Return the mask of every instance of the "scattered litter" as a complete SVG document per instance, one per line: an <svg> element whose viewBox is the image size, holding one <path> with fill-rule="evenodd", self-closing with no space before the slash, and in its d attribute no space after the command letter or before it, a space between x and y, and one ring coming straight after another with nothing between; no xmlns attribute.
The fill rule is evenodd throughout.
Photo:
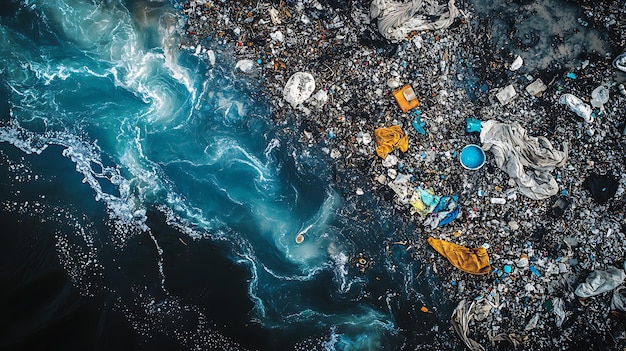
<svg viewBox="0 0 626 351"><path fill-rule="evenodd" d="M626 72L626 52L619 54L613 61L612 63L613 67L621 71Z"/></svg>
<svg viewBox="0 0 626 351"><path fill-rule="evenodd" d="M557 217L561 217L570 206L571 205L571 201L568 197L564 196L560 196L556 201L552 207L550 211L551 216L557 218Z"/></svg>
<svg viewBox="0 0 626 351"><path fill-rule="evenodd" d="M518 55L512 63L509 68L511 71L515 71L519 69L523 64L523 59Z"/></svg>
<svg viewBox="0 0 626 351"><path fill-rule="evenodd" d="M626 312L626 287L621 286L623 287L619 287L613 291L613 296L611 302L611 307L610 305L611 310L617 310Z"/></svg>
<svg viewBox="0 0 626 351"><path fill-rule="evenodd" d="M475 343L470 342L468 327L454 327L465 344L477 350L495 342L509 343L514 349L531 349L536 342L566 350L566 340L573 339L572 327L564 325L583 308L589 330L605 331L608 298L585 298L588 307L571 307L577 274L623 259L625 172L623 143L626 134L624 73L626 69L626 52L615 57L612 68L590 55L585 60L542 58L551 69L539 68L537 56L515 43L520 40L478 24L485 16L472 10L485 2L464 2L461 13L452 1L393 1L351 2L348 7L332 8L328 4L342 2L309 0L224 6L229 2L190 2L186 5L188 42L181 46L215 66L215 53L225 58L219 48L200 41L211 29L219 42L232 49L249 77L256 76L271 104L276 133L293 149L295 165L304 166L310 150L319 146L331 161L333 185L358 202L373 198L384 213L392 213L406 223L421 223L423 227L409 233L397 229L384 240L403 241L418 261L431 265L451 301L475 301L471 314ZM430 260L414 250L429 236L454 241L465 246L488 250L492 275L470 276L443 260ZM610 11L626 17L626 8L608 9L612 2L579 2L586 16L593 16L599 31L612 20L609 30L623 31ZM459 163L464 145L479 143L488 155L480 171L468 171ZM491 145L471 132L483 133L487 127L479 118L501 123L514 130L515 137L492 136ZM293 72L309 72L312 89L296 88L293 100L282 95ZM363 272L378 259L360 254L352 256L353 269ZM397 134L380 146L375 130L383 126L395 126ZM508 47L503 50L488 50L476 44L497 41ZM533 14L518 2L509 2L506 8L515 8L521 16ZM613 290L613 298L623 302L624 288ZM532 330L523 330L540 310L539 319ZM437 22L442 28L422 31L420 25L435 26ZM301 138L288 144L294 130ZM372 154L374 138L380 160ZM453 319L470 305L459 306ZM417 138L408 149L408 134ZM598 182L599 173L611 178ZM507 53L525 53L522 59ZM532 8L547 9L537 2ZM624 47L615 41L610 47ZM456 19L454 28L446 29Z"/></svg>
<svg viewBox="0 0 626 351"><path fill-rule="evenodd" d="M240 60L236 63L235 67L243 72L247 72L253 69L255 65L255 62L252 60L246 59L242 59L244 60Z"/></svg>
<svg viewBox="0 0 626 351"><path fill-rule="evenodd" d="M295 238L295 242L298 244L301 244L304 240L305 238L303 234L302 233L298 233L300 234L297 234Z"/></svg>
<svg viewBox="0 0 626 351"><path fill-rule="evenodd" d="M457 334L463 341L468 348L472 351L485 351L485 348L479 343L469 337L469 326L473 318L472 310L474 306L474 300L468 307L465 300L463 298L459 303L453 312L451 318L451 323L453 328Z"/></svg>
<svg viewBox="0 0 626 351"><path fill-rule="evenodd" d="M419 102L411 85L405 85L405 86L393 92L392 94L401 109L405 113L418 106L419 106Z"/></svg>
<svg viewBox="0 0 626 351"><path fill-rule="evenodd" d="M464 147L461 151L459 158L461 165L465 168L469 170L477 170L481 168L485 164L486 158L485 152L480 146L473 144L469 144Z"/></svg>
<svg viewBox="0 0 626 351"><path fill-rule="evenodd" d="M557 327L561 327L566 317L564 302L561 298L556 298L552 300L553 302L553 310L556 316L556 323Z"/></svg>
<svg viewBox="0 0 626 351"><path fill-rule="evenodd" d="M619 184L618 180L612 175L600 175L593 173L587 177L584 182L583 185L590 193L595 202L599 204L605 204L611 198L616 194Z"/></svg>
<svg viewBox="0 0 626 351"><path fill-rule="evenodd" d="M412 117L413 115L412 125L416 131L420 134L425 135L426 133L424 126L427 124L421 120L421 113L417 110L413 109L411 112Z"/></svg>
<svg viewBox="0 0 626 351"><path fill-rule="evenodd" d="M404 3L391 0L372 0L370 7L370 13L371 19L378 19L378 29L381 35L390 40L395 41L404 40L408 34L414 31L433 30L449 27L453 23L455 18L459 13L454 0L449 0L447 11L435 1L415 1ZM434 17L436 20L429 20Z"/></svg>
<svg viewBox="0 0 626 351"><path fill-rule="evenodd" d="M547 87L544 83L540 78L538 78L530 84L525 88L526 90L531 96L540 97L542 94L547 88Z"/></svg>
<svg viewBox="0 0 626 351"><path fill-rule="evenodd" d="M593 90L591 96L592 98L590 102L592 107L599 108L602 112L604 109L604 104L608 103L609 97L609 91L606 87L602 86L599 86Z"/></svg>

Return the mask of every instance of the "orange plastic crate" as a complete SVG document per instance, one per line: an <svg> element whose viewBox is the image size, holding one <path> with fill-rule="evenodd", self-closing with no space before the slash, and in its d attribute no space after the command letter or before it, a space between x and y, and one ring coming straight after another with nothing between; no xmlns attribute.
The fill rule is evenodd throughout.
<svg viewBox="0 0 626 351"><path fill-rule="evenodd" d="M418 106L419 106L419 102L411 85L408 84L403 87L393 92L392 94L399 106L405 113Z"/></svg>

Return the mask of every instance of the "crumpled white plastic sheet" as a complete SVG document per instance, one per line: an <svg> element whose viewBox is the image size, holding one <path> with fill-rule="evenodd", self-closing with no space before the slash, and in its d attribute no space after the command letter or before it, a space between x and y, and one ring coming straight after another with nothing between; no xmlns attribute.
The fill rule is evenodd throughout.
<svg viewBox="0 0 626 351"><path fill-rule="evenodd" d="M483 149L490 150L494 156L496 165L510 176L517 184L521 193L532 199L539 200L548 198L558 193L559 187L554 178L549 172L555 168L562 166L566 163L568 150L567 144L563 144L563 151L556 150L546 137L534 137L527 135L526 131L517 121L510 124L503 123L493 120L481 122L481 130L480 137Z"/></svg>
<svg viewBox="0 0 626 351"><path fill-rule="evenodd" d="M611 310L618 310L626 312L626 287L618 287L613 293L613 295L611 303Z"/></svg>
<svg viewBox="0 0 626 351"><path fill-rule="evenodd" d="M406 3L390 0L373 0L370 6L370 16L372 20L378 18L378 29L381 35L392 41L400 41L406 38L410 32L415 31L432 30L446 28L452 24L459 13L454 0L449 0L447 6L439 4L438 0L412 0ZM439 16L437 20L431 20L432 16Z"/></svg>
<svg viewBox="0 0 626 351"><path fill-rule="evenodd" d="M598 270L593 271L587 276L586 281L578 285L575 291L576 295L584 298L594 296L614 289L623 283L626 277L624 270L615 267L611 267L604 271Z"/></svg>
<svg viewBox="0 0 626 351"><path fill-rule="evenodd" d="M553 304L554 312L556 315L556 326L560 328L562 325L567 315L565 311L564 302L561 298L557 298L553 299Z"/></svg>

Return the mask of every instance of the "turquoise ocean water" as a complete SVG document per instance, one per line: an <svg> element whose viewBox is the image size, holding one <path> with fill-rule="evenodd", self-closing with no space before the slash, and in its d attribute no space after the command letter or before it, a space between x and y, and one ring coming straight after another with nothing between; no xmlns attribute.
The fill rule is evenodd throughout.
<svg viewBox="0 0 626 351"><path fill-rule="evenodd" d="M450 349L457 345L447 328L451 308L429 268L412 259L404 247L385 248L385 239L392 234L415 229L392 218L390 209L381 208L371 197L348 201L340 189L332 188L328 156L314 149L303 153L295 139L272 124L269 105L262 98L255 78L236 73L230 52L215 45L217 58L215 67L179 48L183 24L177 15L181 5L166 1L12 0L0 11L0 97L0 183L2 282L0 299L4 312L0 343L1 349L149 349L262 349L392 350L401 348ZM360 251L375 260L373 268L362 274L350 261ZM435 313L425 314L418 310L425 304ZM297 233L306 237L302 245L295 242Z"/></svg>

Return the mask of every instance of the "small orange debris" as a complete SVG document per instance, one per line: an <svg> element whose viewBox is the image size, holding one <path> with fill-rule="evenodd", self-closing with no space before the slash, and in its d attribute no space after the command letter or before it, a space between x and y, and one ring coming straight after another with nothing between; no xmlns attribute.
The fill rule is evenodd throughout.
<svg viewBox="0 0 626 351"><path fill-rule="evenodd" d="M393 92L392 94L399 106L405 113L418 106L419 106L419 102L411 85L408 84L403 87Z"/></svg>
<svg viewBox="0 0 626 351"><path fill-rule="evenodd" d="M427 307L423 306L422 306L420 310L425 313L428 313L429 311Z"/></svg>

